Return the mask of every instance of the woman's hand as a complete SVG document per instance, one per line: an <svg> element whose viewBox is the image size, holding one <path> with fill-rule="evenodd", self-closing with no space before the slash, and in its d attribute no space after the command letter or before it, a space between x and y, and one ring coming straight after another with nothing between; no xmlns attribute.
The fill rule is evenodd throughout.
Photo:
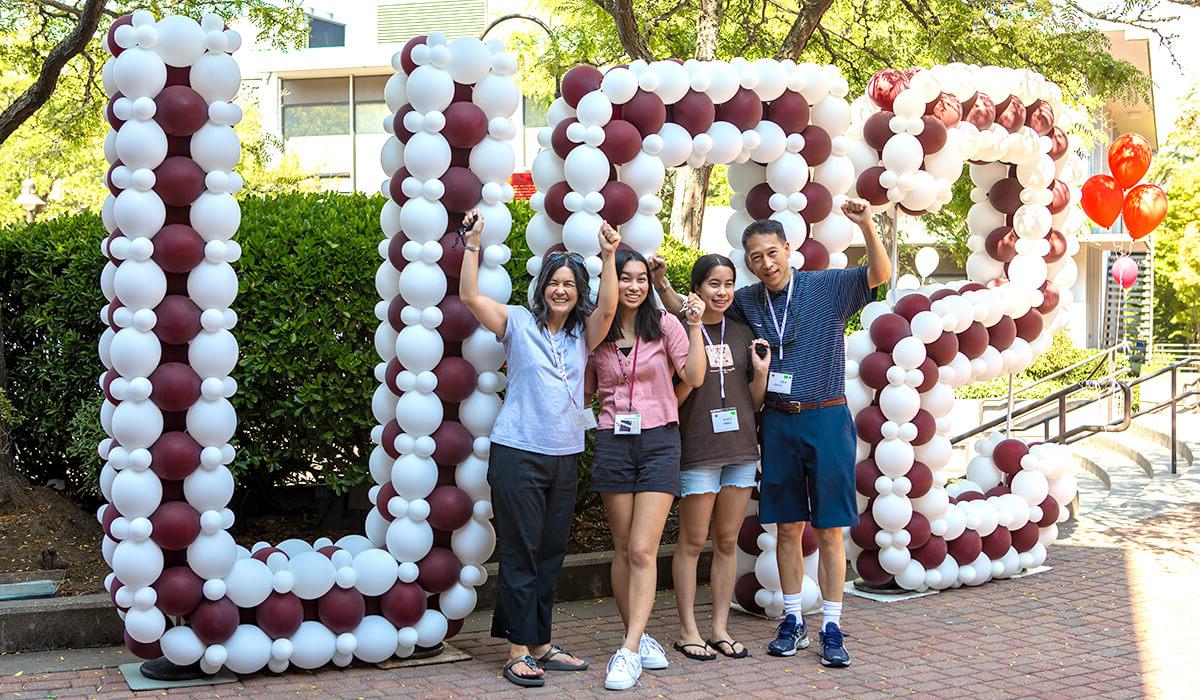
<svg viewBox="0 0 1200 700"><path fill-rule="evenodd" d="M701 298L695 293L691 293L688 297L685 303L685 314L689 325L695 326L700 324L702 315L705 309L705 304Z"/></svg>
<svg viewBox="0 0 1200 700"><path fill-rule="evenodd" d="M614 254L620 244L621 237L618 231L607 222L603 222L599 234L601 250L601 257L605 259Z"/></svg>
<svg viewBox="0 0 1200 700"><path fill-rule="evenodd" d="M752 368L756 374L761 374L765 375L769 371L771 359L771 351L770 344L764 339L759 338L752 341L750 347ZM759 348L764 348L765 352L760 355Z"/></svg>
<svg viewBox="0 0 1200 700"><path fill-rule="evenodd" d="M662 290L668 285L667 274L667 265L664 258L657 254L650 257L647 261L651 277L651 282L655 290Z"/></svg>
<svg viewBox="0 0 1200 700"><path fill-rule="evenodd" d="M483 219L478 210L473 208L464 215L464 226L468 228L464 235L465 244L472 247L479 247L484 224Z"/></svg>

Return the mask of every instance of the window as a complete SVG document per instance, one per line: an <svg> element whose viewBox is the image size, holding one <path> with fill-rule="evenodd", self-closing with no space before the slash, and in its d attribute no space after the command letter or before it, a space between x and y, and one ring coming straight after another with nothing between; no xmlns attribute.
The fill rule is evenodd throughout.
<svg viewBox="0 0 1200 700"><path fill-rule="evenodd" d="M537 97L523 96L522 101L522 107L523 125L527 128L548 126L548 110L552 102L551 97Z"/></svg>
<svg viewBox="0 0 1200 700"><path fill-rule="evenodd" d="M282 115L283 137L287 139L296 137L350 135L349 78L320 78L315 79L284 80L282 84L283 98Z"/></svg>
<svg viewBox="0 0 1200 700"><path fill-rule="evenodd" d="M310 16L308 46L309 48L340 47L345 46L345 25L331 21Z"/></svg>
<svg viewBox="0 0 1200 700"><path fill-rule="evenodd" d="M384 99L384 89L389 76L356 76L354 80L354 120L355 132L360 135L371 134L384 134L383 121L389 112Z"/></svg>

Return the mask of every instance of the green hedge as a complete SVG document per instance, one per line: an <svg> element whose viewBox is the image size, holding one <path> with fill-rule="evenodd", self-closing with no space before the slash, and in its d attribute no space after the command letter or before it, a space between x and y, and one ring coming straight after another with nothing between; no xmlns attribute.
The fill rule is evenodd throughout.
<svg viewBox="0 0 1200 700"><path fill-rule="evenodd" d="M232 466L239 485L258 491L283 483L320 481L340 490L366 480L374 367L378 360L373 347L379 211L384 199L377 195L317 193L243 199L239 235L244 255L236 265L241 289L233 307L240 317L234 332L240 346L240 360L234 374L240 388L233 400L239 421L235 444L240 453ZM4 316L4 350L8 363L9 396L21 421L12 431L18 468L37 483L62 477L77 495L95 495L99 461L95 444L104 437L97 418L101 399L96 381L102 369L95 346L103 328L97 313L104 302L97 283L104 261L98 250L104 233L98 215L82 214L0 229L0 303ZM525 201L511 203L514 225L508 243L514 254L507 267L514 281L513 303L524 303L527 291L525 226L532 213ZM671 240L663 247L675 288L685 289L692 262L701 253Z"/></svg>

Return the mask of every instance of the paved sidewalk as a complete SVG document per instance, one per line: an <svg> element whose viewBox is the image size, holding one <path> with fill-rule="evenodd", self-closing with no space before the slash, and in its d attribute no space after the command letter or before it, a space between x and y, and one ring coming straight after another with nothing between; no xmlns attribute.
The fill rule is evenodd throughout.
<svg viewBox="0 0 1200 700"><path fill-rule="evenodd" d="M770 622L734 612L732 630L751 650L751 659L692 662L670 651L671 669L643 674L642 686L628 695L643 697L704 698L738 695L749 697L885 697L905 695L954 698L1067 697L1084 698L1195 697L1200 678L1200 501L1189 484L1174 496L1184 498L1144 519L1107 524L1085 521L1050 551L1053 571L1014 581L998 582L897 603L848 598L845 628L855 665L845 670L822 669L811 650L792 659L768 658L764 649L774 630ZM239 696L260 698L333 697L493 698L531 696L613 696L602 690L604 664L620 639L620 624L610 600L563 604L558 615L558 643L591 659L592 670L578 674L552 674L544 691L523 691L505 682L498 673L506 649L486 635L486 615L478 615L453 643L474 656L471 661L390 671L369 667L247 676L240 683L175 691L171 697L208 698ZM130 693L116 668L0 677L0 698L87 697L149 697L164 693ZM669 648L675 628L671 596L662 594L650 630ZM698 612L707 620L708 606Z"/></svg>

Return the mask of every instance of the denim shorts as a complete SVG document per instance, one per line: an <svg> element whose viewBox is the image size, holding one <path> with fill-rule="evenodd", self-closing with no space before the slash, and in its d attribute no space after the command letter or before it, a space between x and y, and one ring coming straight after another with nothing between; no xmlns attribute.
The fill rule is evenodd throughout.
<svg viewBox="0 0 1200 700"><path fill-rule="evenodd" d="M690 468L680 471L681 497L706 493L718 493L722 488L729 487L747 488L755 486L757 466L756 461L746 463L737 463L720 466Z"/></svg>

